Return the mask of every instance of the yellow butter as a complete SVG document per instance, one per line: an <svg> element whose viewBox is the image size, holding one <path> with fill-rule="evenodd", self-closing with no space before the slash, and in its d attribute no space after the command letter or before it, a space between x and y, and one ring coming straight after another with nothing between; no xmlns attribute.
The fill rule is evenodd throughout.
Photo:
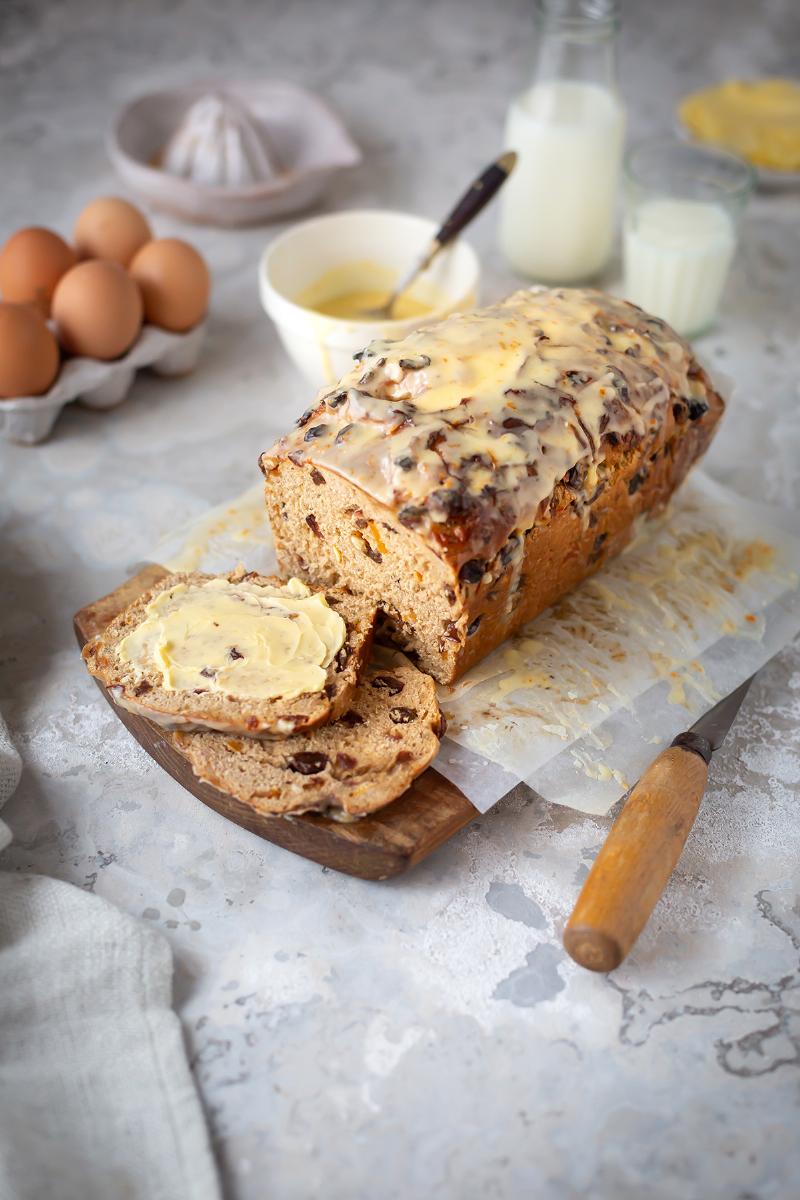
<svg viewBox="0 0 800 1200"><path fill-rule="evenodd" d="M788 172L800 171L800 84L793 80L775 78L752 81L731 80L688 96L680 105L679 115L686 128L699 140L723 146L739 154L757 166Z"/></svg>
<svg viewBox="0 0 800 1200"><path fill-rule="evenodd" d="M297 578L281 586L262 585L248 579L237 582L217 578L198 583L180 583L159 593L147 604L143 621L118 644L118 657L143 671L159 671L165 690L209 691L243 699L291 699L307 693L319 692L325 687L327 669L346 640L346 626L341 616L330 608L323 593L314 593Z"/></svg>

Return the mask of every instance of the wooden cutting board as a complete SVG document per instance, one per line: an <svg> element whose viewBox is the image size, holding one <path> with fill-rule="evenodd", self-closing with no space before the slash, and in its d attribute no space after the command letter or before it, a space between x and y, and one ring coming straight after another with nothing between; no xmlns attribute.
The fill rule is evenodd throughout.
<svg viewBox="0 0 800 1200"><path fill-rule="evenodd" d="M418 863L476 816L477 811L458 789L429 767L404 795L383 810L352 823L342 823L317 815L276 816L259 813L247 804L196 779L186 759L175 751L155 724L114 705L106 689L97 683L116 715L157 763L198 799L227 818L271 842L332 869L365 879L382 880L398 875ZM74 626L80 647L102 630L121 611L168 572L163 567L152 564L111 593L81 609L74 617Z"/></svg>

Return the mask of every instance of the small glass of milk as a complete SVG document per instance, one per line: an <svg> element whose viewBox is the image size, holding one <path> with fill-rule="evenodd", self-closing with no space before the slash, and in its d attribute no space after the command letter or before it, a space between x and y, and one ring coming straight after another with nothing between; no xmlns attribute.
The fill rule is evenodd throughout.
<svg viewBox="0 0 800 1200"><path fill-rule="evenodd" d="M754 183L754 172L748 164L728 152L697 146L669 136L638 143L627 155L624 168L626 207L624 226L624 297L671 324L679 334L693 337L707 330L714 322L736 246L738 223Z"/></svg>

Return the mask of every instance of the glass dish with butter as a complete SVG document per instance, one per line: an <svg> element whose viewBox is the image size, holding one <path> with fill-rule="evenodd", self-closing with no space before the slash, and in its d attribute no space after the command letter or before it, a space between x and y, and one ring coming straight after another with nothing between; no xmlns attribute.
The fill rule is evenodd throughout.
<svg viewBox="0 0 800 1200"><path fill-rule="evenodd" d="M748 81L731 79L684 97L678 111L682 131L697 141L724 148L739 155L757 169L760 180L766 183L797 183L800 179L800 83L791 79L768 78Z"/></svg>

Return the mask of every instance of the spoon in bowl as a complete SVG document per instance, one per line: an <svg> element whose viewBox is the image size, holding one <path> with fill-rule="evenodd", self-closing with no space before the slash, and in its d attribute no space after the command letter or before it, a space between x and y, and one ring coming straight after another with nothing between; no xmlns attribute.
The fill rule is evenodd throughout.
<svg viewBox="0 0 800 1200"><path fill-rule="evenodd" d="M377 307L364 310L363 315L366 319L382 320L391 319L392 310L400 295L404 293L419 274L427 268L442 249L458 235L483 209L495 195L511 173L517 161L517 154L513 151L508 151L486 168L473 182L452 210L422 255L409 270L402 276L385 303Z"/></svg>

